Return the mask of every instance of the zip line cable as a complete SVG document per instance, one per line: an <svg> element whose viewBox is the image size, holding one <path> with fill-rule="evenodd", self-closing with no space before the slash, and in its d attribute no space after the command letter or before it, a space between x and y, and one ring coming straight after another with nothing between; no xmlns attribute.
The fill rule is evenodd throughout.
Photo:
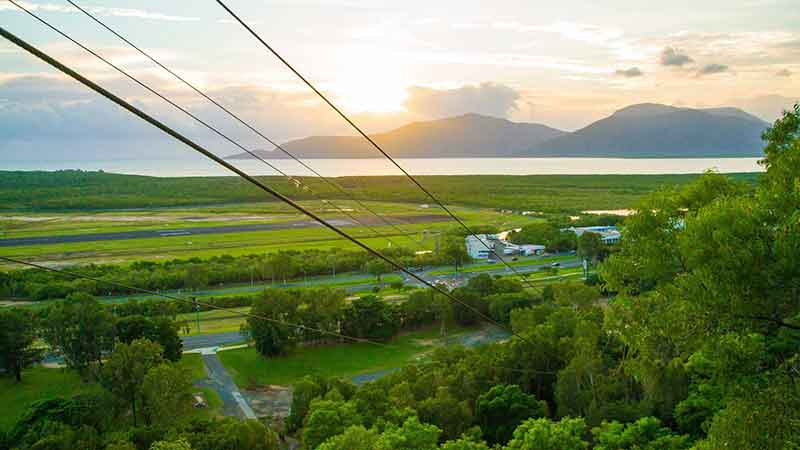
<svg viewBox="0 0 800 450"><path fill-rule="evenodd" d="M511 271L518 275L521 275L497 253L492 246L490 246L476 235L466 224L447 208L441 201L422 185L418 180L407 171L366 133L357 125L339 108L335 105L320 91L257 33L234 12L221 0L216 0L219 5L226 11L257 40L288 68L341 117L351 126L378 151L385 157L421 190L472 236L476 239ZM520 276L531 289L534 286L524 277Z"/></svg>
<svg viewBox="0 0 800 450"><path fill-rule="evenodd" d="M289 175L270 163L249 150L214 127L168 98L108 60L71 37L56 27L16 2L15 0L7 0L54 31L111 67L121 74L133 81L153 94L157 96L235 146L251 155L262 162L275 171L288 179L298 187L308 191L311 195L319 197L310 187L299 179ZM322 203L329 204L352 220L363 226L376 235L387 240L391 245L398 246L389 237L379 232L370 226L362 222L353 215L348 212L334 203L321 199Z"/></svg>
<svg viewBox="0 0 800 450"><path fill-rule="evenodd" d="M113 281L65 270L53 268L38 264L3 256L0 256L0 259L13 263L27 266L79 279L85 279L108 285L135 291L141 293L157 296L176 301L194 304L217 310L229 312L242 317L252 318L266 321L295 328L299 330L305 330L342 338L355 342L364 343L368 343L383 347L393 347L389 345L363 338L358 338L338 333L304 325L290 323L255 314L242 312L193 299L188 299L172 295L166 294Z"/></svg>
<svg viewBox="0 0 800 450"><path fill-rule="evenodd" d="M411 237L409 232L401 228L376 212L347 191L339 184L322 175L308 164L296 157L282 146L226 107L214 99L158 60L113 29L90 12L77 4L72 0L65 0L70 4L105 29L134 49L199 95L206 99L228 115L292 159L321 179L328 185L344 195L350 200L355 202L362 208L375 216L385 224L390 226L413 242L415 246L420 247L420 243Z"/></svg>
<svg viewBox="0 0 800 450"><path fill-rule="evenodd" d="M332 231L395 268L446 297L451 301L460 305L474 313L485 321L492 324L529 343L527 339L468 304L455 297L449 292L417 275L373 248L350 235L306 208L233 165L218 156L204 147L196 143L175 130L80 74L2 27L0 27L0 35L19 47L106 98L151 125L246 180L255 186L311 218Z"/></svg>

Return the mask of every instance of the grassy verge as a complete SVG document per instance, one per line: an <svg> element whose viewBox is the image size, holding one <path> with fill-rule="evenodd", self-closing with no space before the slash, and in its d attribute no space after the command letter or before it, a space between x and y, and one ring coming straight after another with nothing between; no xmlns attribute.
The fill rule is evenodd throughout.
<svg viewBox="0 0 800 450"><path fill-rule="evenodd" d="M206 419L221 416L222 414L223 401L219 395L213 388L199 387L194 387L192 392L202 393L208 404L207 408L194 409L191 415L194 418ZM198 381L206 378L206 371L200 354L184 354L178 364L181 369L188 373L193 381Z"/></svg>
<svg viewBox="0 0 800 450"><path fill-rule="evenodd" d="M257 353L254 348L249 348L220 352L219 357L238 385L242 387L273 384L280 385L289 385L306 375L315 374L328 377L349 377L400 367L436 346L440 344L438 326L400 336L387 343L387 347L381 347L371 344L346 344L331 346L300 348L293 350L288 356L273 358L264 358ZM456 328L457 332L465 330Z"/></svg>
<svg viewBox="0 0 800 450"><path fill-rule="evenodd" d="M576 256L568 255L566 256L558 256L542 258L528 258L516 261L511 261L510 258L505 258L506 262L513 267L521 267L535 265L545 264L576 259ZM467 273L484 271L489 270L502 269L506 267L504 263L484 263L482 264L473 264L465 266L458 271L461 273ZM450 269L441 269L429 272L429 275L435 276L448 275L454 274L456 270Z"/></svg>
<svg viewBox="0 0 800 450"><path fill-rule="evenodd" d="M102 389L95 383L84 383L77 374L71 370L36 367L23 372L22 382L18 384L12 379L6 378L0 378L0 426L0 430L6 430L13 426L20 417L31 404L39 400L61 396L77 394Z"/></svg>

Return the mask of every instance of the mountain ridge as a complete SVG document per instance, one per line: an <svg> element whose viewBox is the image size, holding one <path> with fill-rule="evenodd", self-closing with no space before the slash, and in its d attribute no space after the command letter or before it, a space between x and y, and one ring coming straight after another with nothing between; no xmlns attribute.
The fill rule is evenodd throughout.
<svg viewBox="0 0 800 450"><path fill-rule="evenodd" d="M762 155L761 134L770 124L738 108L726 107L697 109L650 103L642 103L627 106L576 131L568 132L537 123L513 122L506 119L471 113L436 120L412 122L392 130L370 136L393 157L406 158L576 157L741 157ZM361 136L311 136L282 143L284 149L299 158L377 158L381 155ZM260 157L273 159L286 158L278 149L253 151ZM242 152L227 159L251 159L250 155Z"/></svg>

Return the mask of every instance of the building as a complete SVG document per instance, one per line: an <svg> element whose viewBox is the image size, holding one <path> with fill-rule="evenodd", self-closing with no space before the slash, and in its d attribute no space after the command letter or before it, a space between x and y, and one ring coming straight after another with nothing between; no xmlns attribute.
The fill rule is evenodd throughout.
<svg viewBox="0 0 800 450"><path fill-rule="evenodd" d="M474 259L488 259L492 254L491 248L493 251L495 248L496 237L492 235L480 234L476 235L470 235L465 238L466 250L469 256Z"/></svg>
<svg viewBox="0 0 800 450"><path fill-rule="evenodd" d="M505 256L516 255L530 256L535 255L542 255L545 251L545 246L539 245L529 245L531 244L520 245L509 242L505 240L499 235L478 234L477 236L468 236L465 238L466 250L470 257L474 259L489 259L494 256L487 246L499 255Z"/></svg>
<svg viewBox="0 0 800 450"><path fill-rule="evenodd" d="M579 237L586 232L594 233L599 235L602 242L607 245L612 245L618 243L621 238L621 234L616 226L592 226L590 227L571 227L565 230L567 231L571 231L575 233L577 237Z"/></svg>
<svg viewBox="0 0 800 450"><path fill-rule="evenodd" d="M520 254L524 256L543 255L547 248L543 245L524 244L519 246L519 250Z"/></svg>

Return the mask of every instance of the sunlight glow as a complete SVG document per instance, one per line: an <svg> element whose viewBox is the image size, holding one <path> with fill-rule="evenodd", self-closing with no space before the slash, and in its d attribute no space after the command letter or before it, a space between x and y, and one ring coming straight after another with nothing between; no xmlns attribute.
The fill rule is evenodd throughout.
<svg viewBox="0 0 800 450"><path fill-rule="evenodd" d="M373 58L369 60L364 60L362 55L356 53L351 56L347 56L338 60L336 76L332 82L326 87L335 94L339 103L349 112L373 112L380 113L405 111L404 103L408 95L407 89L410 84L403 67L388 57Z"/></svg>

